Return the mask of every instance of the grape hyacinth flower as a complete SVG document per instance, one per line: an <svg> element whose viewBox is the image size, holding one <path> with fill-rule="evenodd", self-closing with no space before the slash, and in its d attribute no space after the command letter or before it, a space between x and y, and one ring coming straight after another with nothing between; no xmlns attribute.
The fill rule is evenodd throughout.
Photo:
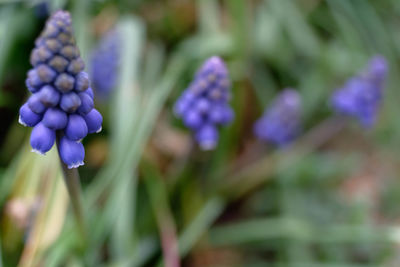
<svg viewBox="0 0 400 267"><path fill-rule="evenodd" d="M32 94L27 101L20 109L19 122L25 126L33 127L30 139L32 150L37 153L44 154L51 149L57 138L60 158L69 168L76 168L83 164L85 152L81 140L89 133L99 132L101 130L102 116L94 107L92 90L89 86L88 74L84 71L84 63L81 58L73 36L70 16L68 12L62 11L57 11L46 22L45 28L35 42L35 47L31 54L30 61L33 67L28 73L26 84L28 89Z"/></svg>
<svg viewBox="0 0 400 267"><path fill-rule="evenodd" d="M184 125L192 130L195 135L195 139L202 150L209 150L214 149L219 139L218 126L229 124L233 119L234 113L229 105L231 84L230 83L228 71L222 59L215 55L207 60L197 72L192 82L176 102L174 107L174 111L177 117L182 118Z"/></svg>
<svg viewBox="0 0 400 267"><path fill-rule="evenodd" d="M120 61L120 40L118 32L116 30L112 30L103 36L98 45L93 51L91 55L90 66L90 77L92 82L92 86L99 97L103 98L108 97L113 88L116 86L118 76L118 72Z"/></svg>
<svg viewBox="0 0 400 267"><path fill-rule="evenodd" d="M47 0L42 0L44 1L39 1L34 7L34 13L37 18L44 19L48 17L49 16L49 12L50 8L49 3Z"/></svg>
<svg viewBox="0 0 400 267"><path fill-rule="evenodd" d="M364 128L369 128L374 125L381 102L385 79L388 71L388 64L384 57L380 56L375 56L370 60L366 69L356 76L349 79L342 88L337 89L333 94L331 98L331 103L334 110L338 113L357 118Z"/></svg>
<svg viewBox="0 0 400 267"><path fill-rule="evenodd" d="M301 129L301 97L294 89L284 89L272 103L271 107L268 108L260 119L255 122L254 129L254 134L261 140L269 142L279 146L283 146L291 142L299 133Z"/></svg>

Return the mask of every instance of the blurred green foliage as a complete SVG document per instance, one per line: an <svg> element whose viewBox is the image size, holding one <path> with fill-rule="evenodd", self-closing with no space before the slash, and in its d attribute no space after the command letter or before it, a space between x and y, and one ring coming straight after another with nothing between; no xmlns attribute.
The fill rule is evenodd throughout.
<svg viewBox="0 0 400 267"><path fill-rule="evenodd" d="M110 28L117 27L123 34L121 52L123 56L118 85L108 101L97 104L105 119L103 133L85 138L86 165L80 168L86 219L89 226L88 245L82 248L72 216L68 214L55 152L43 157L33 156L26 145L29 130L17 124L19 107L28 95L24 83L29 64L29 53L45 21L39 1L0 0L0 194L1 219L0 266L170 266L174 266L168 255L178 253L182 266L399 266L398 245L400 241L398 193L400 188L398 163L400 140L399 100L400 4L398 0L157 0L56 0L47 2L50 12L63 7L71 12L78 44L85 60L100 37ZM226 60L233 83L233 104L236 115L234 123L222 131L219 145L214 152L201 152L193 145L189 134L171 112L173 103L190 81L196 69L205 58L218 54ZM328 102L331 92L357 71L375 54L383 54L390 63L390 73L378 125L367 132L354 123L318 142L314 137L331 113ZM304 134L294 146L282 151L260 145L252 135L252 124L276 94L284 87L298 88L304 100Z"/></svg>

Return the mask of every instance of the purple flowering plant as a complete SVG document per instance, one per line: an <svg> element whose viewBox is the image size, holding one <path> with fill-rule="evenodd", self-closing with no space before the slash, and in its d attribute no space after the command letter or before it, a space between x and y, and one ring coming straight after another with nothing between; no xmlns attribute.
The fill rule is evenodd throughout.
<svg viewBox="0 0 400 267"><path fill-rule="evenodd" d="M48 20L43 31L36 41L30 60L33 67L28 73L25 85L32 94L27 101L20 109L19 122L25 126L33 127L30 139L32 150L37 153L44 154L51 149L57 138L60 158L69 168L76 168L84 164L85 151L81 141L87 134L101 131L102 116L94 107L93 92L90 86L88 74L84 70L85 65L81 57L73 35L70 14L65 11L56 11Z"/></svg>
<svg viewBox="0 0 400 267"><path fill-rule="evenodd" d="M205 62L197 72L192 82L175 103L174 109L175 115L183 120L184 125L193 131L197 142L202 150L209 150L214 149L218 142L219 137L218 126L227 125L233 120L234 114L232 109L229 105L231 94L230 90L231 84L228 71L223 61L220 57L214 56L205 61Z"/></svg>
<svg viewBox="0 0 400 267"><path fill-rule="evenodd" d="M92 84L93 89L100 98L107 98L113 89L116 85L118 77L118 73L120 62L120 37L118 31L114 29L108 32L100 39L99 43L91 53L90 62L90 77Z"/></svg>
<svg viewBox="0 0 400 267"><path fill-rule="evenodd" d="M256 121L253 130L256 137L261 140L272 143L278 146L283 146L294 140L300 132L301 128L301 114L302 108L301 97L295 89L284 89L273 101L270 107L268 107L261 118Z"/></svg>
<svg viewBox="0 0 400 267"><path fill-rule="evenodd" d="M332 95L331 100L331 104L333 108L337 113L346 115L357 118L363 127L368 128L372 127L375 124L379 109L382 101L383 91L388 70L388 64L385 58L381 56L374 56L368 63L365 69L359 74L349 79L342 88L337 89Z"/></svg>

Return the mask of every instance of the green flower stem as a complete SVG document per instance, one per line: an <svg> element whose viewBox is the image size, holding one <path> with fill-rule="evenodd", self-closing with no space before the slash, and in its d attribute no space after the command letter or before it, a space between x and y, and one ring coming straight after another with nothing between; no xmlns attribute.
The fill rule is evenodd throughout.
<svg viewBox="0 0 400 267"><path fill-rule="evenodd" d="M150 203L154 212L160 235L162 252L163 254L163 260L159 262L156 266L175 267L181 266L180 261L175 221L169 204L168 194L166 185L161 176L150 164L146 164L147 165L142 169L145 177L145 182L150 199Z"/></svg>
<svg viewBox="0 0 400 267"><path fill-rule="evenodd" d="M63 162L59 156L62 169L64 179L72 204L72 208L75 218L79 233L83 242L83 246L86 242L87 238L86 226L84 217L82 196L82 192L80 182L79 174L77 168L69 169L66 164ZM57 143L58 153L59 151L59 143L61 136L58 132L56 141Z"/></svg>

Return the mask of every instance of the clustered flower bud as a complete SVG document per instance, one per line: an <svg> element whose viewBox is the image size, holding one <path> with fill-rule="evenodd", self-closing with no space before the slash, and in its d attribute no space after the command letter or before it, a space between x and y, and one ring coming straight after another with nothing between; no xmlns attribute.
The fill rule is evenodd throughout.
<svg viewBox="0 0 400 267"><path fill-rule="evenodd" d="M92 86L98 96L104 98L108 97L110 93L116 85L117 80L118 76L118 72L120 63L120 40L118 32L116 30L112 30L103 36L98 45L93 51L91 55L90 66L90 76L92 82Z"/></svg>
<svg viewBox="0 0 400 267"><path fill-rule="evenodd" d="M342 88L337 89L333 94L331 99L331 103L335 111L339 113L357 118L363 127L367 128L371 127L375 123L377 115L381 102L385 79L388 71L388 65L385 59L381 56L374 56L369 62L365 70L358 75L349 79Z"/></svg>
<svg viewBox="0 0 400 267"><path fill-rule="evenodd" d="M261 140L269 142L279 146L283 146L289 143L295 139L301 130L301 114L302 112L301 97L294 89L284 89L272 103L271 107L266 110L261 118L257 120L254 126L254 134Z"/></svg>
<svg viewBox="0 0 400 267"><path fill-rule="evenodd" d="M192 130L195 134L195 138L201 149L206 150L212 149L216 146L219 137L218 128L219 125L228 125L232 120L234 115L233 111L229 105L230 95L230 88L231 86L227 69L222 59L216 56L208 59L197 72L193 81L180 97L175 104L174 111L177 117L182 118L184 125Z"/></svg>
<svg viewBox="0 0 400 267"><path fill-rule="evenodd" d="M102 116L94 107L93 92L89 85L88 73L84 72L84 63L81 58L72 33L70 13L63 11L58 11L49 18L43 31L35 43L35 47L32 51L30 61L33 67L28 73L26 84L28 89L32 94L27 101L20 109L19 122L25 126L33 127L30 143L34 152L44 154L51 149L56 139L56 135L60 135L60 141L58 145L59 153L62 160L69 168L75 168L83 164L85 152L81 140L89 133L99 132L101 130Z"/></svg>

